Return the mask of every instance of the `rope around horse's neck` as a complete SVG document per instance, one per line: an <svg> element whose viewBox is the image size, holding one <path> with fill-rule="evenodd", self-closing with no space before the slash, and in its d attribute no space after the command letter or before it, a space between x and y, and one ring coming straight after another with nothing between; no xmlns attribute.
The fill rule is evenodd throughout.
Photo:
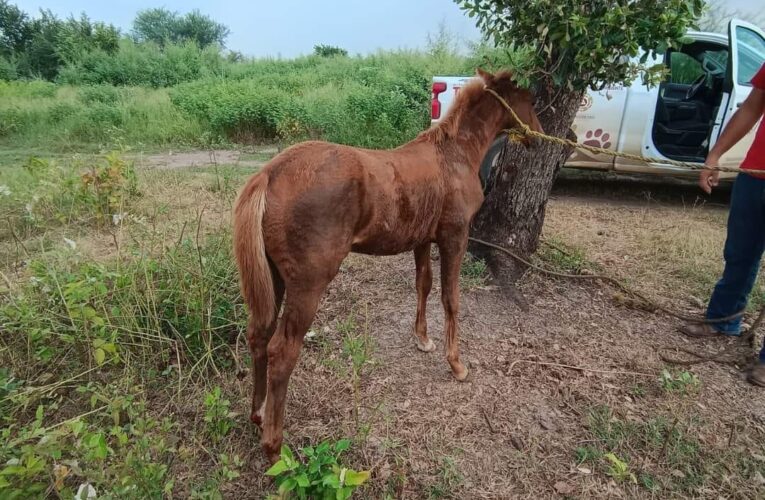
<svg viewBox="0 0 765 500"><path fill-rule="evenodd" d="M596 154L603 154L615 157L627 159L642 163L666 164L693 170L712 170L724 172L750 172L762 175L764 171L758 170L718 166L709 166L699 163L686 162L668 159L650 157L615 151L608 149L584 144L532 130L517 114L504 98L491 88L486 87L485 91L495 97L503 107L507 109L517 123L516 129L504 130L513 141L517 135L535 137L545 141L586 151Z"/></svg>

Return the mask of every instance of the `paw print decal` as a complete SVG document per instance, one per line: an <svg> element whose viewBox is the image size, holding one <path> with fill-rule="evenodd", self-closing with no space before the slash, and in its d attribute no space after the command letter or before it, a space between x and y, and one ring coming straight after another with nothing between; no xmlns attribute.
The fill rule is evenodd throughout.
<svg viewBox="0 0 765 500"><path fill-rule="evenodd" d="M583 144L590 146L605 148L607 149L611 147L610 134L604 133L602 129L588 130L585 135L585 141L583 141Z"/></svg>

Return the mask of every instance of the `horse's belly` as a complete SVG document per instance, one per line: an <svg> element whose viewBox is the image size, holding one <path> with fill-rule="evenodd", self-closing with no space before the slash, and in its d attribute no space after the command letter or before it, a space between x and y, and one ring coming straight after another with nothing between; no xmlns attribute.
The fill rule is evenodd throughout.
<svg viewBox="0 0 765 500"><path fill-rule="evenodd" d="M432 232L428 226L420 227L412 231L411 228L400 228L393 230L386 228L379 228L378 230L357 235L354 237L351 248L353 252L374 255L393 255L412 250L416 247L428 241L432 241Z"/></svg>
<svg viewBox="0 0 765 500"><path fill-rule="evenodd" d="M372 255L394 255L408 251L423 243L420 239L410 238L405 239L391 235L387 238L379 234L377 237L354 241L351 248L353 252Z"/></svg>

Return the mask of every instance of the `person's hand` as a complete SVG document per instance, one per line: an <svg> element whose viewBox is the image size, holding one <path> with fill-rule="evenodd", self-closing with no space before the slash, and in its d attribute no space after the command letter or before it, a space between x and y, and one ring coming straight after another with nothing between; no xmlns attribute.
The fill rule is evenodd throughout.
<svg viewBox="0 0 765 500"><path fill-rule="evenodd" d="M713 188L719 186L719 170L714 170L710 168L706 168L701 171L699 179L699 186L706 194L711 194ZM705 163L705 166L710 167L715 167L719 166L719 162L717 158L712 157L708 157Z"/></svg>

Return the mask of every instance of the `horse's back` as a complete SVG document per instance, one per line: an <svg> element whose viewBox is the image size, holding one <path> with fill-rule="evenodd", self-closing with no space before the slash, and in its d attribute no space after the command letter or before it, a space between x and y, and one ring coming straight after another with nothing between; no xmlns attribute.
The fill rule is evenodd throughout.
<svg viewBox="0 0 765 500"><path fill-rule="evenodd" d="M432 237L443 200L444 185L435 155L427 146L389 150L369 150L311 140L294 146L278 155L264 167L263 173L268 176L268 208L264 227L276 246L303 247L306 241L321 245L325 242L359 252L377 254L393 254L408 250Z"/></svg>

